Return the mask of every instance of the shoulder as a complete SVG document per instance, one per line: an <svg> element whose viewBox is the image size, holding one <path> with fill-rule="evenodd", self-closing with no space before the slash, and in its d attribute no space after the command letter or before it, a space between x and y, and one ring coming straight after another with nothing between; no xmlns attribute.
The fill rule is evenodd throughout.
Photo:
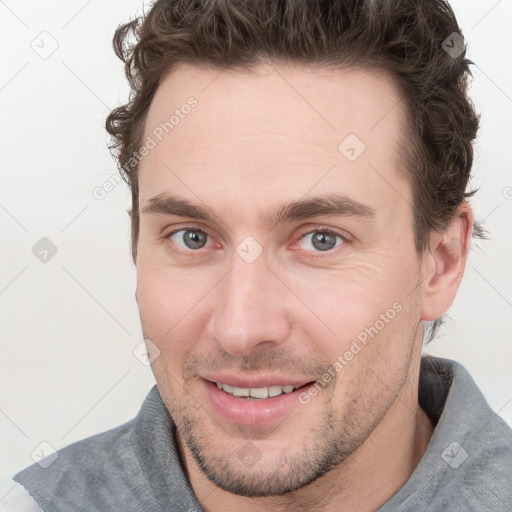
<svg viewBox="0 0 512 512"><path fill-rule="evenodd" d="M512 429L490 406L465 367L456 361L428 356L422 358L419 395L420 404L433 420L435 428L426 451L406 485L382 508L383 512L430 510L442 510L448 512L491 510L495 512L512 512Z"/></svg>
<svg viewBox="0 0 512 512"><path fill-rule="evenodd" d="M464 366L453 361L439 359L450 371L452 381L442 414L431 441L430 452L437 459L439 480L434 478L436 491L430 503L457 506L459 510L481 510L508 511L512 510L512 429L500 415L491 408L480 390ZM436 462L431 465L436 468Z"/></svg>
<svg viewBox="0 0 512 512"><path fill-rule="evenodd" d="M24 487L44 510L57 496L72 495L72 497L81 496L93 503L95 491L99 485L122 488L124 477L138 470L136 459L133 455L132 443L131 439L133 420L104 432L89 437L64 447L31 465L14 475L13 479Z"/></svg>
<svg viewBox="0 0 512 512"><path fill-rule="evenodd" d="M18 482L18 476L27 473L44 475L68 473L72 474L89 470L95 471L96 477L100 477L102 465L93 463L96 461L113 461L121 459L132 449L131 438L134 420L128 422L106 431L75 442L64 447L26 468L13 477Z"/></svg>
<svg viewBox="0 0 512 512"><path fill-rule="evenodd" d="M460 444L452 443L453 447L448 446L441 455L448 466L447 470L453 493L460 495L459 502L469 507L481 506L483 509L499 511L512 511L512 430L509 426L496 412L487 424L481 424Z"/></svg>
<svg viewBox="0 0 512 512"><path fill-rule="evenodd" d="M116 427L70 444L48 455L14 475L13 479L24 487L42 509L54 512L67 512L72 509L93 511L114 510L157 510L161 508L149 477L153 470L154 452L152 444L157 426L161 423L161 428L169 428L167 417L164 417L163 405L159 405L159 396L156 385L148 395L138 415L130 421ZM176 463L172 471L179 472L179 467ZM165 430L166 440L171 435Z"/></svg>
<svg viewBox="0 0 512 512"><path fill-rule="evenodd" d="M11 480L5 487L11 486L11 489L4 498L0 500L0 512L43 512L41 508L37 504L23 486Z"/></svg>

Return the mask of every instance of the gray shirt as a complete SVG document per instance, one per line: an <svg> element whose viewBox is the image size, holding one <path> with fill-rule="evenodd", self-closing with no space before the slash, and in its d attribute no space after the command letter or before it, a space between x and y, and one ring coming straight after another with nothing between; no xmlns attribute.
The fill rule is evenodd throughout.
<svg viewBox="0 0 512 512"><path fill-rule="evenodd" d="M168 511L191 512L201 510L185 474L175 443L175 426L155 385L148 394L137 416L123 425L72 444L58 451L58 458L47 468L43 470L44 459L16 474L13 479L22 485L11 500L11 509L7 499L0 503L0 512L14 511L19 512L67 512L79 510L90 512L121 511L145 512ZM419 386L419 404L434 422L435 429L423 458L405 485L384 505L376 512L467 511L512 512L512 430L503 419L492 410L466 369L456 361L426 355L422 357Z"/></svg>

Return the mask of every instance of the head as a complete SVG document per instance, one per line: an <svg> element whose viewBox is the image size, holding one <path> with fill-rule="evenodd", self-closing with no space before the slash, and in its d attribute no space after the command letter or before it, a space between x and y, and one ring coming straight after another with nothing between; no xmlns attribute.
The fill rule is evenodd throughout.
<svg viewBox="0 0 512 512"><path fill-rule="evenodd" d="M114 40L117 53L125 62L132 93L129 103L112 111L106 122L122 174L132 190L132 256L137 268L137 297L144 336L159 353L152 366L159 388L187 448L211 481L234 493L257 496L286 493L314 481L354 453L385 418L397 395L414 383L426 323L434 323L433 334L454 299L463 273L470 236L482 232L474 223L467 192L478 120L466 91L470 64L463 51L451 56L442 43L454 33L462 34L446 1L382 0L349 0L341 2L199 1L156 1L146 16L118 28ZM259 411L238 422L219 413L214 382L221 378L238 382L246 376L253 388L275 383L305 386L285 416L262 419ZM248 468L243 455L246 451L257 463Z"/></svg>

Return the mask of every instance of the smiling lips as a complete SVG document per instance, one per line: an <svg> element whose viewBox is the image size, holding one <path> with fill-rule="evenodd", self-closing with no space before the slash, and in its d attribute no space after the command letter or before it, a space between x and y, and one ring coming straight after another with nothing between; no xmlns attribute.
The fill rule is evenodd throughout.
<svg viewBox="0 0 512 512"><path fill-rule="evenodd" d="M200 382L205 402L209 404L216 416L229 424L256 426L268 424L287 417L298 405L302 410L302 405L298 397L309 386L317 381L309 376L284 377L277 375L242 375L223 373L209 373L201 375Z"/></svg>

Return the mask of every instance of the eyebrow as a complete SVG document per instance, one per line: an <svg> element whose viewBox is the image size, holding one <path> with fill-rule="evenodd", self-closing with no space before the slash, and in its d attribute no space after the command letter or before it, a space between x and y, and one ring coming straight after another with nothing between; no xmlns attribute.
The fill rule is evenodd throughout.
<svg viewBox="0 0 512 512"><path fill-rule="evenodd" d="M376 211L371 207L340 194L329 194L316 196L289 202L281 205L263 217L263 221L266 226L270 226L318 216L329 215L346 217L350 216L368 219L376 217ZM141 210L141 214L161 214L192 218L212 222L220 219L210 208L167 194L160 194L149 199L148 204Z"/></svg>

